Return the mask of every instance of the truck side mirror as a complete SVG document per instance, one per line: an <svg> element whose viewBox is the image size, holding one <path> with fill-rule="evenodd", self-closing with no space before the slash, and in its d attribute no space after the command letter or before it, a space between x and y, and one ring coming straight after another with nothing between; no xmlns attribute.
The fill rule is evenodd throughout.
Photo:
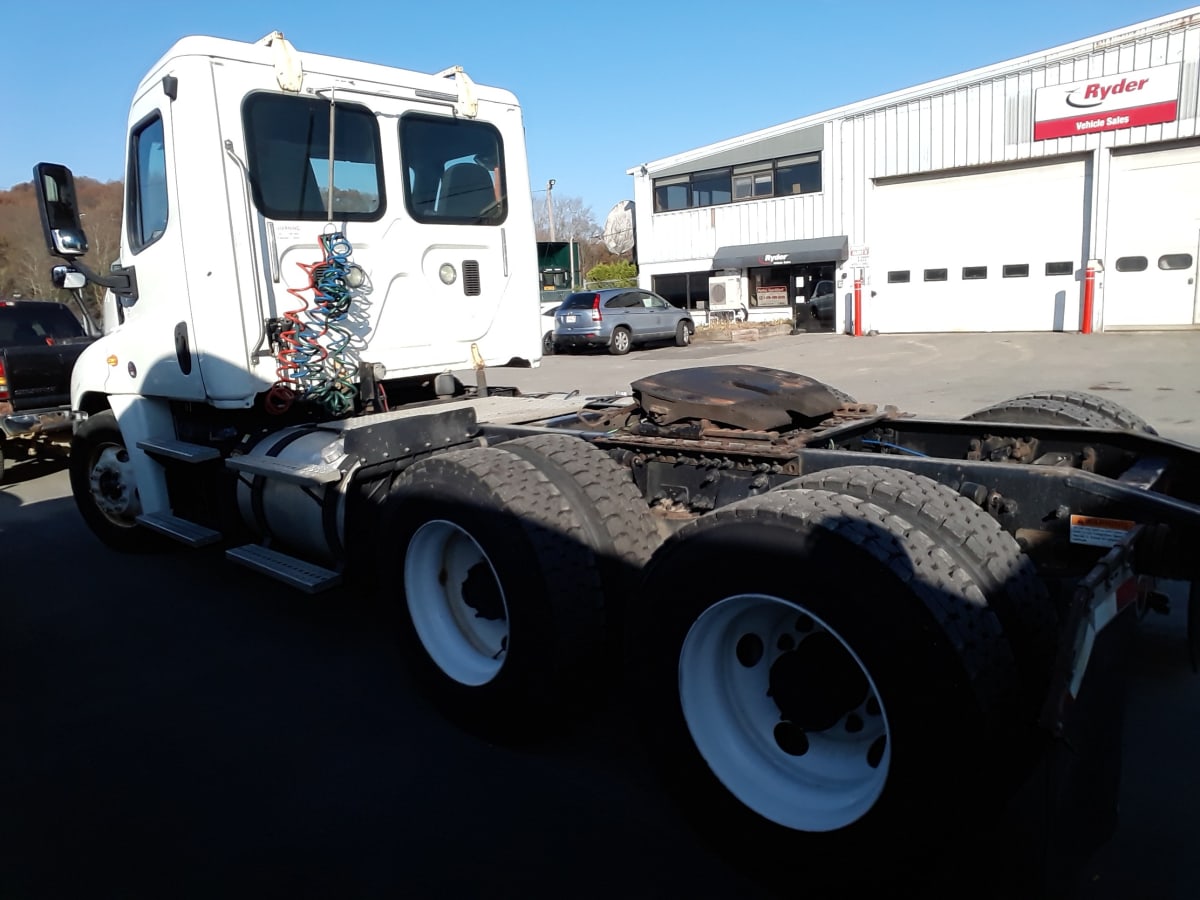
<svg viewBox="0 0 1200 900"><path fill-rule="evenodd" d="M34 183L46 245L51 254L65 258L84 256L88 248L86 236L81 226L72 173L67 167L58 164L40 163L34 167Z"/></svg>
<svg viewBox="0 0 1200 900"><path fill-rule="evenodd" d="M56 288L70 290L80 289L86 286L87 280L84 274L71 266L59 265L52 268L51 273L51 281Z"/></svg>

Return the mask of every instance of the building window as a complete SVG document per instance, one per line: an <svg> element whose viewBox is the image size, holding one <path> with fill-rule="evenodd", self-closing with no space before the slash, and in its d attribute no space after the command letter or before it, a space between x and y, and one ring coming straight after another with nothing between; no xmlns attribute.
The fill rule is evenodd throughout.
<svg viewBox="0 0 1200 900"><path fill-rule="evenodd" d="M1191 269L1193 262L1193 257L1189 254L1179 253L1177 254L1167 254L1160 257L1158 261L1158 268L1164 270L1172 270Z"/></svg>
<svg viewBox="0 0 1200 900"><path fill-rule="evenodd" d="M1054 276L1071 275L1074 270L1074 263L1069 260L1064 262L1047 262L1045 265L1045 276Z"/></svg>
<svg viewBox="0 0 1200 900"><path fill-rule="evenodd" d="M784 159L763 161L727 168L661 178L653 180L654 212L662 212L726 204L733 202L816 192L821 191L821 154L818 152Z"/></svg>
<svg viewBox="0 0 1200 900"><path fill-rule="evenodd" d="M1116 262L1116 271L1121 272L1140 272L1145 270L1148 266L1148 261L1146 257L1141 256L1126 257L1118 258Z"/></svg>
<svg viewBox="0 0 1200 900"><path fill-rule="evenodd" d="M702 271L696 272L652 276L652 291L664 298L674 306L689 309L702 309L708 307L709 293L709 279L718 273L714 271Z"/></svg>
<svg viewBox="0 0 1200 900"><path fill-rule="evenodd" d="M687 209L690 205L690 179L687 175L657 180L654 184L654 208L656 212Z"/></svg>
<svg viewBox="0 0 1200 900"><path fill-rule="evenodd" d="M776 164L775 192L777 196L818 192L821 190L821 158L819 152L780 160Z"/></svg>
<svg viewBox="0 0 1200 900"><path fill-rule="evenodd" d="M936 281L941 282L947 281L948 275L948 270L944 268L936 269L924 269L924 279L927 283Z"/></svg>
<svg viewBox="0 0 1200 900"><path fill-rule="evenodd" d="M1029 264L1009 264L1002 267L1002 278L1021 278L1029 276Z"/></svg>
<svg viewBox="0 0 1200 900"><path fill-rule="evenodd" d="M728 203L732 201L731 169L719 169L695 174L691 178L692 206L703 207Z"/></svg>
<svg viewBox="0 0 1200 900"><path fill-rule="evenodd" d="M770 162L738 166L733 169L733 197L735 201L770 197L773 193L773 186L774 180L772 166Z"/></svg>
<svg viewBox="0 0 1200 900"><path fill-rule="evenodd" d="M987 278L987 266L972 266L962 268L962 280L982 280Z"/></svg>
<svg viewBox="0 0 1200 900"><path fill-rule="evenodd" d="M898 271L888 271L887 278L888 283L910 283L910 270L900 270Z"/></svg>

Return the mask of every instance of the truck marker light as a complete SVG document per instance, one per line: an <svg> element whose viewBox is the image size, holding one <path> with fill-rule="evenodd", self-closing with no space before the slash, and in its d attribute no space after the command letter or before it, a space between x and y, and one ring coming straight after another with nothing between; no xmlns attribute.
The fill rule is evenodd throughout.
<svg viewBox="0 0 1200 900"><path fill-rule="evenodd" d="M116 367L119 362L117 355L109 355L106 360L107 364L111 367Z"/></svg>

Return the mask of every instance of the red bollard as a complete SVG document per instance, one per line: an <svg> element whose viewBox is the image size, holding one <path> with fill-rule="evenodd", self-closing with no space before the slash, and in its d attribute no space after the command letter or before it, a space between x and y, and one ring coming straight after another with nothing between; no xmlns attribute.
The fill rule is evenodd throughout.
<svg viewBox="0 0 1200 900"><path fill-rule="evenodd" d="M1092 334L1092 329L1094 305L1095 269L1089 266L1085 272L1085 278L1082 311L1081 334Z"/></svg>
<svg viewBox="0 0 1200 900"><path fill-rule="evenodd" d="M861 278L856 278L854 282L853 320L853 335L857 337L863 335L862 326L862 282Z"/></svg>

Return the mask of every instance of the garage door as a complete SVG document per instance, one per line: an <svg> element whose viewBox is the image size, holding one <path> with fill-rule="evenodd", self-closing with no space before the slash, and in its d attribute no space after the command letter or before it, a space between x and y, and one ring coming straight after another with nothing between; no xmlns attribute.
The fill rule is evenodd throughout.
<svg viewBox="0 0 1200 900"><path fill-rule="evenodd" d="M871 296L864 323L883 332L1078 330L1086 203L1089 190L1089 161L1076 160L954 176L907 180L876 185L868 202Z"/></svg>
<svg viewBox="0 0 1200 900"><path fill-rule="evenodd" d="M1200 146L1166 150L1114 155L1111 164L1102 315L1105 328L1187 326L1200 322L1197 313L1197 259L1200 255Z"/></svg>

